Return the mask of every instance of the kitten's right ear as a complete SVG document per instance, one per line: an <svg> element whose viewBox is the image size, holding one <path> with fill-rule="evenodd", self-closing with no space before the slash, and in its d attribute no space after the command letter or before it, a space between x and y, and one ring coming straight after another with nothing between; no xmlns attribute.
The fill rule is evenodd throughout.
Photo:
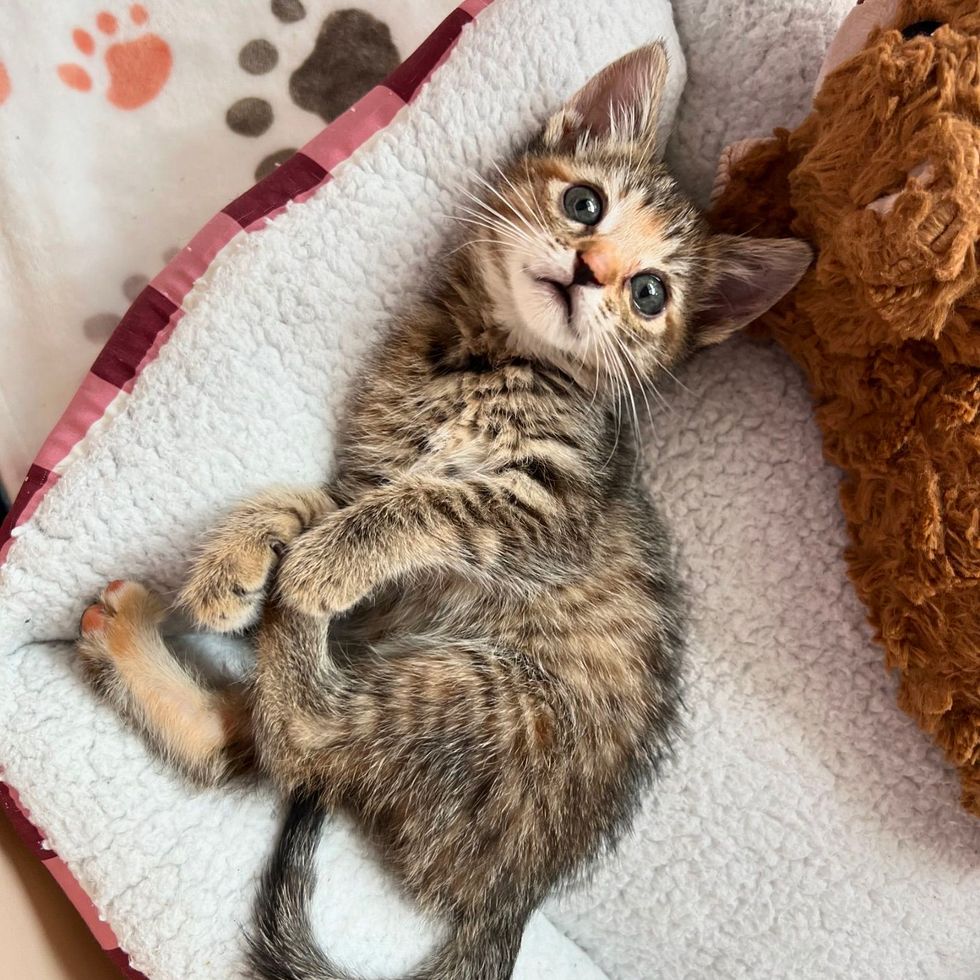
<svg viewBox="0 0 980 980"><path fill-rule="evenodd" d="M668 70L668 62L664 44L659 42L635 49L603 69L588 82L547 122L542 135L543 144L548 148L570 151L581 141L612 142L619 144L639 144L651 158L658 159L657 133Z"/></svg>

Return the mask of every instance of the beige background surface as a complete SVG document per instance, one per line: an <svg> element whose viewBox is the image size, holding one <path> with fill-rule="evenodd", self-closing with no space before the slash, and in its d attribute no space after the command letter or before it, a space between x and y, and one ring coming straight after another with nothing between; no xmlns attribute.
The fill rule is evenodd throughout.
<svg viewBox="0 0 980 980"><path fill-rule="evenodd" d="M23 845L4 816L0 813L0 949L2 953L0 976L7 980L119 980L119 974L106 958L71 904L42 865Z"/></svg>

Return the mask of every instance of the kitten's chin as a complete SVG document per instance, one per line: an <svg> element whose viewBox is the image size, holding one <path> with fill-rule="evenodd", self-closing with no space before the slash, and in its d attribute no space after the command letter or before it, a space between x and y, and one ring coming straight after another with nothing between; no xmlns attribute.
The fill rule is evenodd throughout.
<svg viewBox="0 0 980 980"><path fill-rule="evenodd" d="M577 313L571 293L561 280L521 268L512 270L509 278L512 312L511 331L515 341L524 347L528 354L563 365L580 361L586 354L584 333L577 325Z"/></svg>
<svg viewBox="0 0 980 980"><path fill-rule="evenodd" d="M575 300L558 279L551 279L545 270L528 270L518 262L504 266L489 266L484 269L484 284L493 307L495 319L507 332L509 346L517 353L553 365L575 377L583 370L591 377L594 369L585 364L589 356L588 331L575 322L584 311L575 309Z"/></svg>

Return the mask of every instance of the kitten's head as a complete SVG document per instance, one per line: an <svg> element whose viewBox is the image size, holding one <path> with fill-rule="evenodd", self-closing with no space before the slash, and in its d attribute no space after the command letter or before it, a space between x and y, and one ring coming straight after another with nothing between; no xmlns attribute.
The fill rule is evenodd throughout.
<svg viewBox="0 0 980 980"><path fill-rule="evenodd" d="M588 372L652 377L697 347L717 343L767 310L801 278L812 257L808 246L795 240L753 240L713 234L662 164L658 125L667 64L663 46L656 44L636 50L601 71L549 120L537 138L485 188L479 207L468 210L470 224L477 224L474 269L483 280L496 316L522 350L565 365L582 364Z"/></svg>

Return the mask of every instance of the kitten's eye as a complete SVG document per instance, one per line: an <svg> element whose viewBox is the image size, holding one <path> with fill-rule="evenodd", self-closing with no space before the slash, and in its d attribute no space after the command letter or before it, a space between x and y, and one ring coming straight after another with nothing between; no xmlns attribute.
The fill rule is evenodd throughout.
<svg viewBox="0 0 980 980"><path fill-rule="evenodd" d="M633 277L630 281L630 287L632 302L637 311L643 315L649 317L655 316L662 312L666 304L667 298L666 287L660 278L650 273L642 273Z"/></svg>
<svg viewBox="0 0 980 980"><path fill-rule="evenodd" d="M569 188L565 193L563 199L563 207L566 214L573 221L589 226L594 226L599 222L602 216L602 200L598 192L593 188L583 185L577 185Z"/></svg>

